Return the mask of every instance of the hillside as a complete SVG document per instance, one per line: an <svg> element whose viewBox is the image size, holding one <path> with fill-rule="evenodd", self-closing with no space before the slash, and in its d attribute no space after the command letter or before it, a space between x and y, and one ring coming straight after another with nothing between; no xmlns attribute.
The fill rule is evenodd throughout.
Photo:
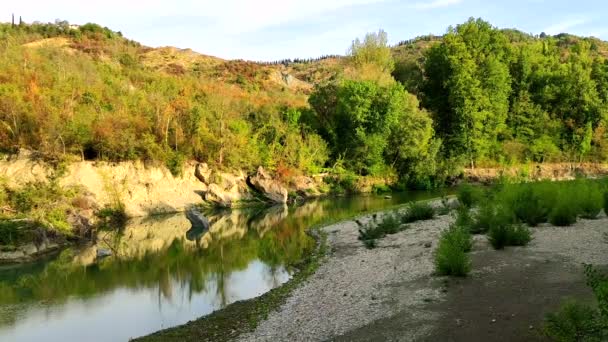
<svg viewBox="0 0 608 342"><path fill-rule="evenodd" d="M417 98L407 97L407 108L421 108L432 119L430 131L420 135L408 133L421 148L435 147L429 158L436 158L449 141L470 152L458 152L457 165L464 165L462 158L486 165L504 162L523 162L527 160L566 161L572 159L587 123L591 123L591 153L584 152L593 159L603 158L605 122L601 102L606 96L602 64L608 55L608 44L595 38L584 38L566 34L535 36L511 29L495 29L476 22L460 25L445 36L423 36L388 47L385 40L376 51L390 49L388 68L375 68L373 52L364 66L346 57L328 56L313 60L288 60L262 63L240 60L225 60L190 50L170 47L150 48L123 37L121 33L93 24L73 28L66 22L47 24L0 25L0 37L8 43L0 47L2 63L0 67L0 152L11 153L23 148L34 150L45 159L56 160L73 158L117 161L137 159L162 162L177 174L185 159L194 159L224 168L255 169L259 164L287 174L317 171L324 167L342 165L341 158L354 158L348 141L340 151L331 120L334 93L312 108L309 99L317 87L345 80L372 81L384 88L396 81ZM447 82L433 83L451 72L449 68L437 73L428 67L448 60L433 60L432 52L453 53L445 49L453 38L462 39L478 69L471 76L484 87L488 72L510 73L500 100L504 107L489 107L477 100L479 106L466 111L501 113L494 141L482 151L474 151L451 138L462 133L449 131L455 126L443 120L455 117L447 112L457 110L457 103L446 103ZM525 149L531 137L513 125L530 124L531 111L544 112L552 128L539 138L536 149ZM579 97L568 98L578 88L556 89L568 79L576 82L591 77L597 98L593 104L578 103ZM394 165L371 166L379 161L404 152L379 150L375 161L367 160L354 174L402 173ZM485 70L486 58L499 59L499 70ZM468 41L476 35L488 46L500 46L501 52ZM518 96L529 96L536 107L520 104ZM569 113L590 109L594 111L570 119ZM469 33L457 31L471 25L480 25ZM524 117L511 117L517 110L525 110ZM495 35L494 42L483 41L487 35ZM407 158L408 169L418 162ZM584 70L585 75L574 76L575 70ZM566 130L558 133L560 124Z"/></svg>

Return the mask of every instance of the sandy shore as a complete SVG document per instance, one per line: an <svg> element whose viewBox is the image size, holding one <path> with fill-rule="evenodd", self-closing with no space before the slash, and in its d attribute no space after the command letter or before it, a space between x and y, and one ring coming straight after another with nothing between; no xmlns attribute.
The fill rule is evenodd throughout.
<svg viewBox="0 0 608 342"><path fill-rule="evenodd" d="M325 261L308 281L295 290L285 304L261 323L254 332L241 336L240 341L255 341L393 340L397 341L444 340L465 340L485 334L492 338L492 329L487 329L484 324L495 324L494 316L508 312L513 318L522 311L521 319L506 320L500 331L512 329L502 335L506 340L534 340L538 335L523 337L521 327L535 332L547 311L554 310L562 298L551 298L571 294L576 297L589 297L590 293L584 283L581 263L608 264L608 220L604 214L597 220L581 220L572 227L553 227L545 225L533 229L533 240L528 247L510 248L505 251L493 251L485 236L476 236L473 256L473 273L463 281L434 276L433 254L440 232L448 227L454 218L448 215L431 220L414 223L406 230L379 240L378 248L367 250L358 239L357 226L352 220L326 227L330 249ZM513 305L502 308L503 296L515 296L521 300L523 307ZM468 317L455 307L478 301L483 304L473 305ZM546 292L533 310L525 307L527 302L533 302L546 287ZM466 322L480 320L485 323L473 322L468 327Z"/></svg>

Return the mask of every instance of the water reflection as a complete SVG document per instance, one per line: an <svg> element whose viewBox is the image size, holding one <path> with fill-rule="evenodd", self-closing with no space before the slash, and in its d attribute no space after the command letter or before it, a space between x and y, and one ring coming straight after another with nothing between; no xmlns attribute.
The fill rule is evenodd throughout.
<svg viewBox="0 0 608 342"><path fill-rule="evenodd" d="M210 313L235 301L255 297L287 281L293 272L292 266L314 248L314 242L305 232L312 225L351 216L356 213L380 209L409 200L435 196L429 193L411 193L395 196L390 200L373 196L319 200L294 208L280 206L262 210L237 210L206 213L210 223L209 230L194 230L183 214L134 220L120 233L102 233L94 245L79 249L66 250L51 260L18 267L0 269L0 341L32 341L38 339L49 341L81 340L86 341L123 341L164 328L177 325ZM101 259L97 258L98 250L110 250L113 256Z"/></svg>

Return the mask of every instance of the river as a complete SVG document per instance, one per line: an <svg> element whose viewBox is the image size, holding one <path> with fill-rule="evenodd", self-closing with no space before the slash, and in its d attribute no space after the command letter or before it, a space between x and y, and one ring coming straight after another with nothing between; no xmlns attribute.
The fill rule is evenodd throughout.
<svg viewBox="0 0 608 342"><path fill-rule="evenodd" d="M0 341L20 342L25 341L124 341L162 329L182 324L222 308L236 301L256 297L288 281L295 271L292 266L313 249L316 242L305 233L310 227L352 217L359 214L386 209L411 201L437 197L439 193L425 192L406 192L392 195L390 199L374 195L318 199L293 207L281 206L262 209L248 209L207 212L211 225L208 231L194 231L183 213L131 220L121 232L100 232L96 243L90 246L66 249L59 254L37 262L24 265L0 267ZM97 257L98 250L110 251L112 255L101 259Z"/></svg>

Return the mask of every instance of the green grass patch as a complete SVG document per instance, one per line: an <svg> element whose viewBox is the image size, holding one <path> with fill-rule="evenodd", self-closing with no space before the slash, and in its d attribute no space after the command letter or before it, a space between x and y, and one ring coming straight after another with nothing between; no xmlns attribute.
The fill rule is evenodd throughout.
<svg viewBox="0 0 608 342"><path fill-rule="evenodd" d="M355 220L355 221L359 228L359 238L364 244L369 249L376 247L377 243L376 240L390 234L394 234L407 228L407 226L402 224L399 216L395 211L390 213L385 213L380 220L377 214L373 214L371 219L367 223L363 223L359 220Z"/></svg>
<svg viewBox="0 0 608 342"><path fill-rule="evenodd" d="M471 262L470 257L467 253L472 249L472 237L466 228L453 225L443 232L439 241L438 247L435 253L435 265L437 273L441 275L464 277L471 271Z"/></svg>
<svg viewBox="0 0 608 342"><path fill-rule="evenodd" d="M418 201L420 202L412 202L406 207L406 211L401 218L402 223L412 223L418 221L429 220L435 218L435 210L432 205L428 202Z"/></svg>

